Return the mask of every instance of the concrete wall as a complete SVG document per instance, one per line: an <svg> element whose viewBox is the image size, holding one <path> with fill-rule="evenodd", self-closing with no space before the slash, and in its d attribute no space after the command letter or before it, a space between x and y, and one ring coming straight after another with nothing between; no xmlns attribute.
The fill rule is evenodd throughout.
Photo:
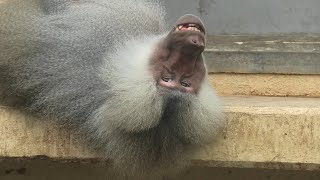
<svg viewBox="0 0 320 180"><path fill-rule="evenodd" d="M174 22L177 17L187 13L192 13L200 16L204 21L207 27L209 34L252 34L287 33L320 33L320 0L239 0L162 0L167 8L169 22Z"/></svg>

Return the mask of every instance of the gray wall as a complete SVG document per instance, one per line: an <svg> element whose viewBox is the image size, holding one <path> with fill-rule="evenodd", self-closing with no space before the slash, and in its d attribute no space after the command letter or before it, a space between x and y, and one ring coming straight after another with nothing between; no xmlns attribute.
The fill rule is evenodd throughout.
<svg viewBox="0 0 320 180"><path fill-rule="evenodd" d="M253 34L288 33L320 33L320 0L162 0L167 9L170 24L172 23L180 16L187 13L191 13L200 16L205 23L209 34Z"/></svg>

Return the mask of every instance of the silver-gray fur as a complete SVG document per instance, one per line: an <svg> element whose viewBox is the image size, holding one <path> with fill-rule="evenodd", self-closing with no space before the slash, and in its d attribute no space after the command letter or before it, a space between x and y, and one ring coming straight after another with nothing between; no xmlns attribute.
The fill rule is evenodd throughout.
<svg viewBox="0 0 320 180"><path fill-rule="evenodd" d="M193 152L212 139L223 125L223 120L218 100L205 80L198 95L167 91L157 87L148 70L148 60L158 41L166 33L162 6L157 1L145 0L121 0L113 1L101 0L65 1L57 0L53 1L45 0L39 5L36 0L5 0L0 6L0 87L12 96L18 97L24 101L20 106L29 113L55 120L77 130L78 133L87 139L91 148L95 150L99 156L110 158L114 161L115 167L120 167L127 172L137 174L162 173L185 163Z"/></svg>

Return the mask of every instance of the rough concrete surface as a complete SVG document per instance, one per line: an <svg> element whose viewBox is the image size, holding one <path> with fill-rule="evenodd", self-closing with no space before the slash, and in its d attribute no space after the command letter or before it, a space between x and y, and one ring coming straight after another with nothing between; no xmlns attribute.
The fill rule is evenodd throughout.
<svg viewBox="0 0 320 180"><path fill-rule="evenodd" d="M80 143L67 131L61 126L53 123L49 121L38 119L33 118L8 107L0 106L0 124L1 122L0 131L1 134L0 139L0 156L5 157L15 157L34 156L43 155L56 158L71 158L75 157L84 158L89 158L94 156L79 144Z"/></svg>
<svg viewBox="0 0 320 180"><path fill-rule="evenodd" d="M225 162L236 162L240 161L245 162L265 162L266 166L270 163L278 162L272 168L282 169L282 164L289 163L297 163L296 168L303 167L298 164L313 164L310 166L303 166L304 169L319 169L320 159L320 98L299 98L277 97L224 97L223 99L225 110L227 114L227 125L225 130L222 134L215 146L209 146L194 159L200 159L209 164L211 160Z"/></svg>
<svg viewBox="0 0 320 180"><path fill-rule="evenodd" d="M219 72L242 73L264 73L287 74L320 74L320 34L293 34L295 35L288 34L286 35L268 35L264 36L258 35L221 35L209 36L205 53L209 72Z"/></svg>
<svg viewBox="0 0 320 180"><path fill-rule="evenodd" d="M114 180L118 177L105 166L100 166L95 164L75 163L52 162L38 159L39 160L2 160L0 164L0 179L3 180L68 180L72 179L79 180ZM163 178L163 180L320 180L320 171L310 171L288 170L275 170L251 168L232 168L198 167L196 166L189 169L177 178L170 179L168 178Z"/></svg>
<svg viewBox="0 0 320 180"><path fill-rule="evenodd" d="M219 95L243 95L268 96L287 96L320 97L320 75L293 75L271 74L248 74L220 73L215 74L209 74L209 81Z"/></svg>
<svg viewBox="0 0 320 180"><path fill-rule="evenodd" d="M251 172L251 175L263 178L276 176L289 178L291 174L301 174L296 177L306 177L310 178L319 177L319 173L303 172L295 172L302 170L320 170L320 98L261 97L244 97L233 96L221 98L226 112L227 125L215 143L207 146L198 154L194 158L194 168L182 175L184 180L193 177L208 179L225 176L230 178L239 176L248 177L244 172ZM88 177L92 172L97 179L104 177L111 177L106 164L94 159L94 155L85 150L85 145L80 145L72 135L61 126L53 124L48 121L31 118L13 109L1 106L0 111L0 156L2 157L0 165L0 177L19 177L26 172L26 176L41 179L46 179L51 172L50 168L57 172L57 176L63 179L62 174L66 174L71 177L82 174L81 178ZM261 171L256 169L270 169ZM233 171L236 173L228 173Z"/></svg>
<svg viewBox="0 0 320 180"><path fill-rule="evenodd" d="M211 35L207 37L207 42L206 46L208 51L219 51L223 52L224 51L231 52L235 51L254 52L289 52L287 53L294 52L307 53L309 52L320 53L320 34L311 34L302 33L298 34L285 34L253 35Z"/></svg>

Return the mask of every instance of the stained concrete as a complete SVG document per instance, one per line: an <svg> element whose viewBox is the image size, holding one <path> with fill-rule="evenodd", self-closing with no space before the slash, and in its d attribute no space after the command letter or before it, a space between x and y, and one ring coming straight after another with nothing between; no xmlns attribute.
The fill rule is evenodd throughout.
<svg viewBox="0 0 320 180"><path fill-rule="evenodd" d="M209 75L209 82L214 88L217 94L226 96L226 95L263 96L291 96L298 97L296 96L305 97L320 97L320 75L295 75L273 74L250 74L228 73L215 73Z"/></svg>
<svg viewBox="0 0 320 180"><path fill-rule="evenodd" d="M303 168L315 170L319 168L320 156L320 128L320 98L291 98L283 97L279 98L273 97L224 97L223 100L225 109L227 116L227 125L225 131L222 133L218 143L213 146L207 146L195 159L201 160L208 163L212 160L224 162L230 162L236 164L235 162L259 162L267 164L274 162L274 168L281 168L282 163L293 163L312 164L312 166Z"/></svg>
<svg viewBox="0 0 320 180"><path fill-rule="evenodd" d="M219 73L262 73L285 74L320 74L320 35L300 34L292 35L288 34L286 35L270 35L266 36L256 35L223 35L209 36L205 54L209 72Z"/></svg>
<svg viewBox="0 0 320 180"><path fill-rule="evenodd" d="M226 114L227 126L218 137L218 141L203 148L203 150L193 158L196 165L208 167L234 167L253 168L258 167L263 168L276 169L307 170L316 170L320 169L320 130L320 98L302 98L270 97L222 97L222 100ZM0 137L0 156L5 157L22 157L45 156L58 159L73 158L78 159L95 158L94 154L87 151L85 146L77 142L77 138L72 136L69 132L59 125L53 124L49 121L35 119L27 116L13 109L6 107L0 107L0 131L2 135Z"/></svg>
<svg viewBox="0 0 320 180"><path fill-rule="evenodd" d="M13 160L2 160L0 164L0 179L3 180L68 180L72 179L79 180L116 180L117 176L106 167L94 164L53 162L42 160L25 161ZM320 179L320 171L309 171L287 170L275 170L251 168L224 168L202 167L195 166L187 170L176 178L163 178L163 180L316 180Z"/></svg>

